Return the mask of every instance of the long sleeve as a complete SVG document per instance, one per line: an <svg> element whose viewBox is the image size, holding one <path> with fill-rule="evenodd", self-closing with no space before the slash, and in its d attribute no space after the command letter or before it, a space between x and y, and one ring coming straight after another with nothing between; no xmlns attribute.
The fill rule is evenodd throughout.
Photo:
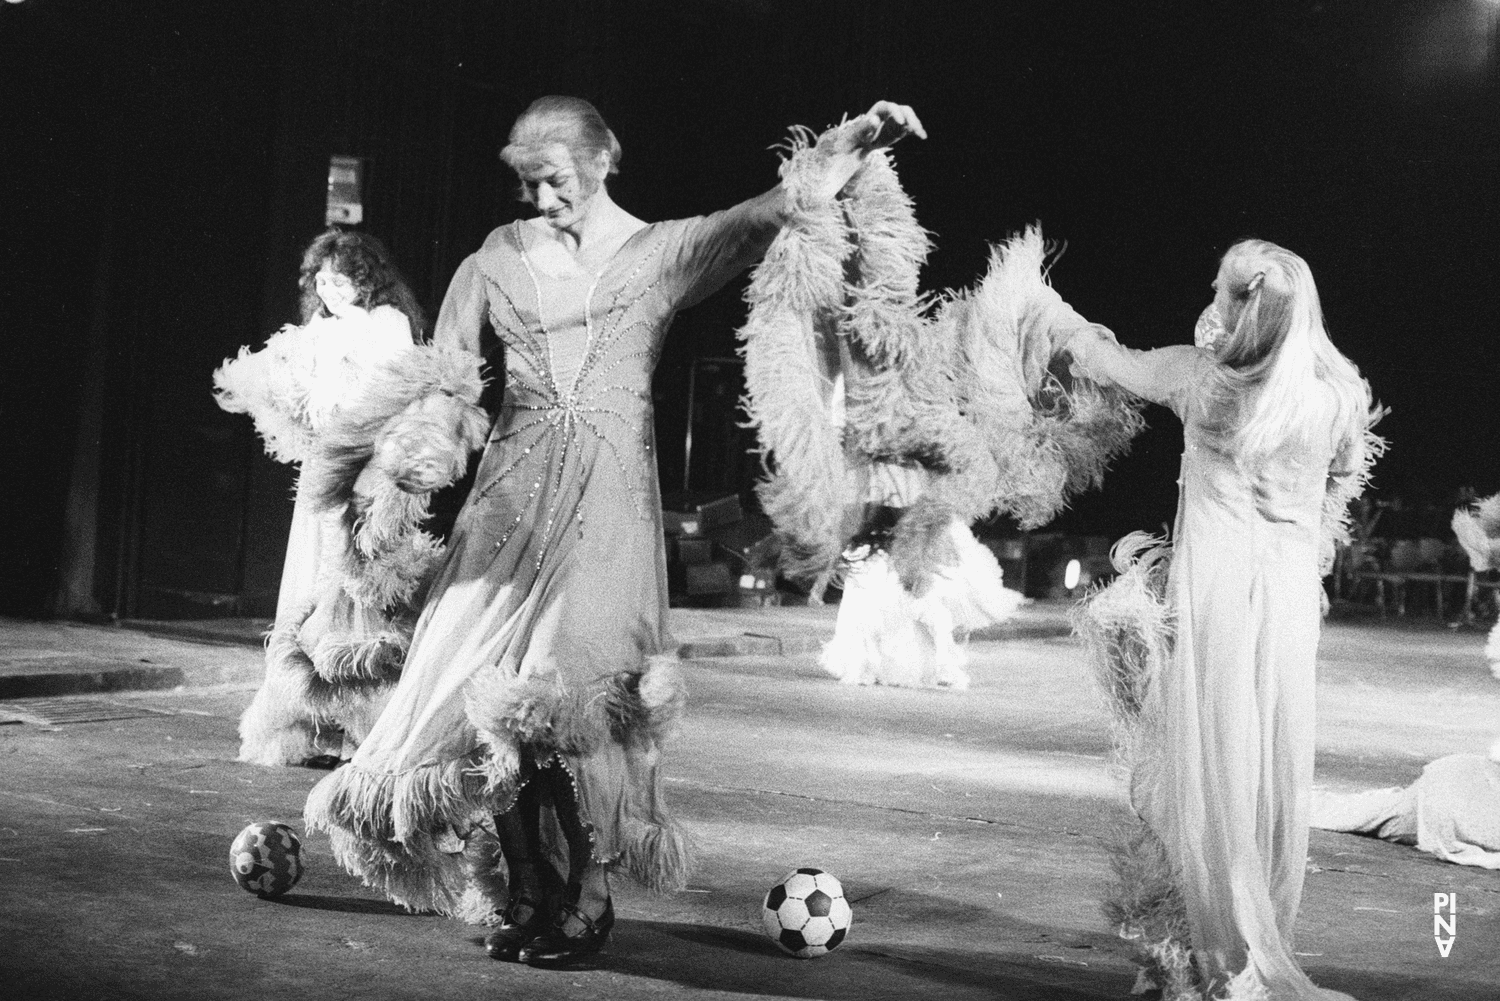
<svg viewBox="0 0 1500 1001"><path fill-rule="evenodd" d="M736 275L761 259L786 220L785 200L781 187L777 187L723 211L683 221L684 229L674 248L675 258L667 269L674 286L674 297L681 307L691 306L711 295Z"/></svg>
<svg viewBox="0 0 1500 1001"><path fill-rule="evenodd" d="M1068 343L1068 348L1083 371L1097 381L1107 381L1149 401L1169 406L1180 414L1182 395L1202 377L1213 363L1205 352L1195 347L1179 345L1149 350L1129 349L1087 327L1075 333Z"/></svg>
<svg viewBox="0 0 1500 1001"><path fill-rule="evenodd" d="M460 348L476 355L482 355L481 335L484 325L487 306L484 281L475 255L469 255L458 267L447 291L434 328L433 344L441 348Z"/></svg>

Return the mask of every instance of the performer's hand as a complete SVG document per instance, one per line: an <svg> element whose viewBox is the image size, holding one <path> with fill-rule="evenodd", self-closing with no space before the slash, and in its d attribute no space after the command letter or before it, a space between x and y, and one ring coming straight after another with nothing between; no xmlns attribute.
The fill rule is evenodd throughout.
<svg viewBox="0 0 1500 1001"><path fill-rule="evenodd" d="M910 133L926 139L926 132L912 107L887 101L878 101L867 113L846 123L839 129L825 182L820 191L821 196L833 199L859 170L868 152L889 146Z"/></svg>
<svg viewBox="0 0 1500 1001"><path fill-rule="evenodd" d="M925 130L915 112L910 106L882 100L876 102L868 112L860 117L866 122L866 128L859 137L865 150L882 148L892 145L908 134L914 134L923 139L927 138Z"/></svg>
<svg viewBox="0 0 1500 1001"><path fill-rule="evenodd" d="M1063 335L1060 346L1069 356L1068 371L1073 378L1088 377L1088 372L1080 361L1080 356L1085 354L1090 345L1101 340L1116 342L1116 338L1110 329L1100 324L1092 323L1072 328Z"/></svg>

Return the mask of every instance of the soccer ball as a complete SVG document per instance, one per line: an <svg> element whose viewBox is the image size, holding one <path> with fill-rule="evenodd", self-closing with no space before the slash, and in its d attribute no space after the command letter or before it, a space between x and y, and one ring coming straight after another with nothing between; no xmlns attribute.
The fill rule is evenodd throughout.
<svg viewBox="0 0 1500 1001"><path fill-rule="evenodd" d="M766 933L785 952L802 960L826 954L844 941L852 921L852 910L836 877L818 868L798 868L770 889L763 902L762 921Z"/></svg>
<svg viewBox="0 0 1500 1001"><path fill-rule="evenodd" d="M230 869L235 882L244 890L268 898L280 896L292 888L304 873L300 857L300 841L291 828L284 824L272 822L250 824L235 838L230 850Z"/></svg>

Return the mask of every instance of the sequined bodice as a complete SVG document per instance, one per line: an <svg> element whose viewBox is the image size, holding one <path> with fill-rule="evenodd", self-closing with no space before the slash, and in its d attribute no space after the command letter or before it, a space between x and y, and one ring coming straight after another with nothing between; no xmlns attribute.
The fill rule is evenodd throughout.
<svg viewBox="0 0 1500 1001"><path fill-rule="evenodd" d="M640 232L595 275L555 276L540 271L528 255L520 224L514 225L500 275L486 268L489 319L506 350L506 393L475 488L475 501L525 491L526 502L510 505L510 523L493 544L502 548L523 525L533 521L546 537L567 517L582 519L568 488L570 482L593 483L603 463L637 515L644 518L654 509L651 491L654 475L650 381L662 336L672 317L674 304L657 294L656 268L664 240L651 226Z"/></svg>

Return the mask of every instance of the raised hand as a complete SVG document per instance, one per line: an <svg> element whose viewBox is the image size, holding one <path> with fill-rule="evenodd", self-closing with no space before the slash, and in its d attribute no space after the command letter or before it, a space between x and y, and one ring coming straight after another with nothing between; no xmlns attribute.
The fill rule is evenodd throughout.
<svg viewBox="0 0 1500 1001"><path fill-rule="evenodd" d="M820 188L821 196L834 198L859 169L868 153L891 145L910 133L926 139L926 132L912 107L887 101L877 101L867 113L847 122L836 130L827 176Z"/></svg>
<svg viewBox="0 0 1500 1001"><path fill-rule="evenodd" d="M925 130L914 110L909 106L883 100L877 101L863 117L870 122L871 128L865 141L866 149L874 149L889 146L909 134L914 134L923 139L927 137Z"/></svg>

